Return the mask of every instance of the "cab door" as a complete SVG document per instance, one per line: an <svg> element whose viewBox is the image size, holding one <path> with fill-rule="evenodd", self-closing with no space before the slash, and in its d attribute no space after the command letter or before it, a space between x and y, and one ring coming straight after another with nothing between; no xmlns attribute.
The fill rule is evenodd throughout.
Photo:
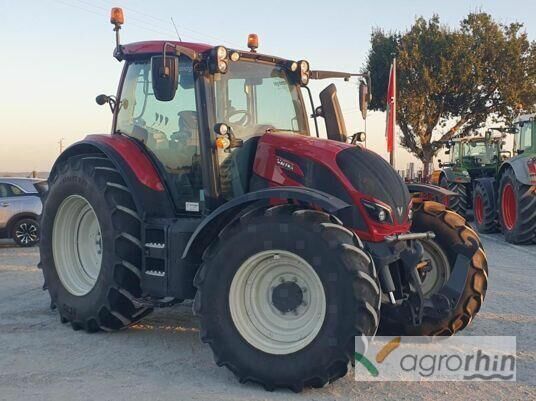
<svg viewBox="0 0 536 401"><path fill-rule="evenodd" d="M203 210L204 195L201 171L201 150L192 61L185 56L180 56L179 67L179 84L174 98L170 101L158 101L154 95L152 87L151 58L132 61L128 64L120 96L119 109L117 113L115 131L133 137L144 144L159 166L160 172L168 187L178 213L198 215Z"/></svg>

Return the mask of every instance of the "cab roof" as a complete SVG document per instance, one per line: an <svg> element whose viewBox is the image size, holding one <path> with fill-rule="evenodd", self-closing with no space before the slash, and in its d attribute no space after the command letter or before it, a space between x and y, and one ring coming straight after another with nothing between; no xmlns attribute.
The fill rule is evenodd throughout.
<svg viewBox="0 0 536 401"><path fill-rule="evenodd" d="M514 124L522 122L524 122L536 119L536 113L534 114L527 114L518 116L514 121Z"/></svg>
<svg viewBox="0 0 536 401"><path fill-rule="evenodd" d="M173 45L185 47L195 51L196 52L203 52L214 47L208 44L174 41L168 41L156 40L154 41L146 41L138 42L122 45L123 55L127 57L131 56L149 54L153 54L162 53L164 44L169 43Z"/></svg>

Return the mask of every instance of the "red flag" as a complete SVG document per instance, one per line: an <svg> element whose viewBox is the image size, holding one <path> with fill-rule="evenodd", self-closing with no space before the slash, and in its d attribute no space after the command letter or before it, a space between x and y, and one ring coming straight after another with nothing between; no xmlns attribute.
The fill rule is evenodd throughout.
<svg viewBox="0 0 536 401"><path fill-rule="evenodd" d="M396 58L392 63L390 70L388 87L387 92L386 104L387 104L386 110L387 114L386 128L387 148L388 152L392 154L394 150L394 141L396 122Z"/></svg>

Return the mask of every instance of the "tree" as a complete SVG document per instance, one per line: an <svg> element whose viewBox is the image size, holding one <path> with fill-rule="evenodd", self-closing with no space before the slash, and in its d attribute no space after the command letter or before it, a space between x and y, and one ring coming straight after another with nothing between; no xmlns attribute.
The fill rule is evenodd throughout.
<svg viewBox="0 0 536 401"><path fill-rule="evenodd" d="M509 123L521 110L528 111L533 110L536 103L536 42L530 42L520 23L505 25L497 23L487 13L472 13L462 20L458 29L451 29L441 24L438 15L430 19L418 18L407 32L387 33L380 29L373 31L366 69L371 72L373 97L369 107L373 110L385 111L389 68L393 58L397 56L397 120L401 133L400 143L424 163L426 175L433 158L441 147L441 143L457 135L463 136L485 125L489 118L496 122Z"/></svg>

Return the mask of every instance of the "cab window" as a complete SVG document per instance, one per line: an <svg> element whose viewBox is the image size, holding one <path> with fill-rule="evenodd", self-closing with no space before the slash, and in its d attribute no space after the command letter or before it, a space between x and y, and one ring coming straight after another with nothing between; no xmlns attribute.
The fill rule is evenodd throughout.
<svg viewBox="0 0 536 401"><path fill-rule="evenodd" d="M516 134L516 139L517 149L524 151L531 149L533 144L532 142L534 123L529 121L526 122L520 127L518 136Z"/></svg>
<svg viewBox="0 0 536 401"><path fill-rule="evenodd" d="M215 100L216 122L226 124L230 126L235 136L243 141L243 146L230 151L218 150L220 188L222 195L225 199L230 199L248 192L252 174L253 165L258 139L263 134L271 128L275 133L283 132L287 134L300 134L307 135L308 129L299 87L291 81L285 68L273 64L250 61L242 61L230 64L228 72L217 77L214 81L213 91Z"/></svg>
<svg viewBox="0 0 536 401"><path fill-rule="evenodd" d="M149 59L131 62L128 68L123 85L117 119L116 131L130 136L144 143L147 148L153 153L165 171L167 181L179 209L195 211L200 200L202 187L200 164L200 152L199 135L192 63L187 57L181 56L179 64L179 86L173 100L165 102L157 100L153 92L151 78L151 64Z"/></svg>

